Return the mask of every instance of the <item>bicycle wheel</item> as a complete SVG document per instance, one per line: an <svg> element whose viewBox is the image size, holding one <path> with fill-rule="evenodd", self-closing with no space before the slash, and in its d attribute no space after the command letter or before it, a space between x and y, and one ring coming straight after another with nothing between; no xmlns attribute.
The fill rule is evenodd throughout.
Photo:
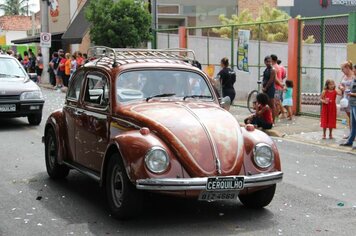
<svg viewBox="0 0 356 236"><path fill-rule="evenodd" d="M250 92L248 96L247 103L247 107L250 112L253 113L255 112L254 106L253 104L256 100L256 98L259 92L256 90L254 90Z"/></svg>

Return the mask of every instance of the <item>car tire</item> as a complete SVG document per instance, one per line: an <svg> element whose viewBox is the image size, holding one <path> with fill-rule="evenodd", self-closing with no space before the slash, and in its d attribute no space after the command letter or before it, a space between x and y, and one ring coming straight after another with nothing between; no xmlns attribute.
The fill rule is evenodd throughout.
<svg viewBox="0 0 356 236"><path fill-rule="evenodd" d="M255 209L262 208L266 206L271 202L273 198L275 193L276 185L273 185L265 189L254 192L250 194L243 195L239 195L239 198L243 205L249 208L253 208Z"/></svg>
<svg viewBox="0 0 356 236"><path fill-rule="evenodd" d="M42 113L38 113L36 114L32 114L27 116L29 124L32 125L39 125L41 123L42 117Z"/></svg>
<svg viewBox="0 0 356 236"><path fill-rule="evenodd" d="M69 174L70 168L64 165L60 165L58 162L58 150L57 139L54 131L51 127L47 132L45 138L45 160L47 172L49 176L53 179L63 179Z"/></svg>
<svg viewBox="0 0 356 236"><path fill-rule="evenodd" d="M109 209L113 217L119 219L123 220L132 218L138 215L142 208L142 193L138 190L135 187L131 182L128 177L122 160L119 154L115 153L110 157L106 174L106 180L105 184L106 190L107 201Z"/></svg>

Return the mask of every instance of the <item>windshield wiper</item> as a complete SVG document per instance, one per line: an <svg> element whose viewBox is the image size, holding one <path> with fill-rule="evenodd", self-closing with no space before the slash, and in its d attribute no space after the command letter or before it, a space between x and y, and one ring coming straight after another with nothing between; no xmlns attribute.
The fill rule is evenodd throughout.
<svg viewBox="0 0 356 236"><path fill-rule="evenodd" d="M17 75L13 75L0 73L0 76L10 77L14 77L19 78L22 76Z"/></svg>
<svg viewBox="0 0 356 236"><path fill-rule="evenodd" d="M202 95L186 95L188 96L184 96L183 98L184 102L187 98L212 98L212 96Z"/></svg>
<svg viewBox="0 0 356 236"><path fill-rule="evenodd" d="M164 94L159 94L152 96L147 97L146 99L147 103L150 99L154 98L163 97L170 97L176 95L175 93L162 93Z"/></svg>

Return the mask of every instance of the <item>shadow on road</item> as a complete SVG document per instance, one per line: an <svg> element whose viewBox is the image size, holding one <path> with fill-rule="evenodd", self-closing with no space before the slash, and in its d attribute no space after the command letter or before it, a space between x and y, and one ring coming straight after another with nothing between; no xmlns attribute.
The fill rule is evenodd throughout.
<svg viewBox="0 0 356 236"><path fill-rule="evenodd" d="M98 184L89 178L74 171L72 171L66 180L58 181L53 181L43 172L34 177L38 181L29 183L30 187L37 192L37 196L32 196L34 200L38 199L44 207L55 214L59 218L68 222L68 224L87 224L91 233L98 235L117 233L134 234L162 234L166 235L175 232L178 234L186 233L207 234L216 234L240 232L249 232L266 229L272 226L273 214L269 209L253 210L244 208L238 201L234 202L216 202L210 203L191 200L174 198L153 194L146 194L142 214L133 220L125 221L120 221L111 217L106 207L104 196ZM256 220L260 223L255 224Z"/></svg>
<svg viewBox="0 0 356 236"><path fill-rule="evenodd" d="M39 126L32 126L27 122L27 118L23 117L24 118L0 118L0 132L5 131L16 131L26 128L35 129Z"/></svg>

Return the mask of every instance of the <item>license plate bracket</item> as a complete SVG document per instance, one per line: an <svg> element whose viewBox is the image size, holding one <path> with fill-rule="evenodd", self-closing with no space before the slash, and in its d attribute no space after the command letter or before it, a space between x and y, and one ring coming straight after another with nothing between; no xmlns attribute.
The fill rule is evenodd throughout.
<svg viewBox="0 0 356 236"><path fill-rule="evenodd" d="M206 188L207 191L218 191L237 190L242 190L244 187L244 177L242 176L230 176L228 177L209 177L207 181Z"/></svg>
<svg viewBox="0 0 356 236"><path fill-rule="evenodd" d="M200 201L217 201L232 200L236 200L238 196L239 192L240 191L205 191L205 190L201 192L198 199Z"/></svg>

